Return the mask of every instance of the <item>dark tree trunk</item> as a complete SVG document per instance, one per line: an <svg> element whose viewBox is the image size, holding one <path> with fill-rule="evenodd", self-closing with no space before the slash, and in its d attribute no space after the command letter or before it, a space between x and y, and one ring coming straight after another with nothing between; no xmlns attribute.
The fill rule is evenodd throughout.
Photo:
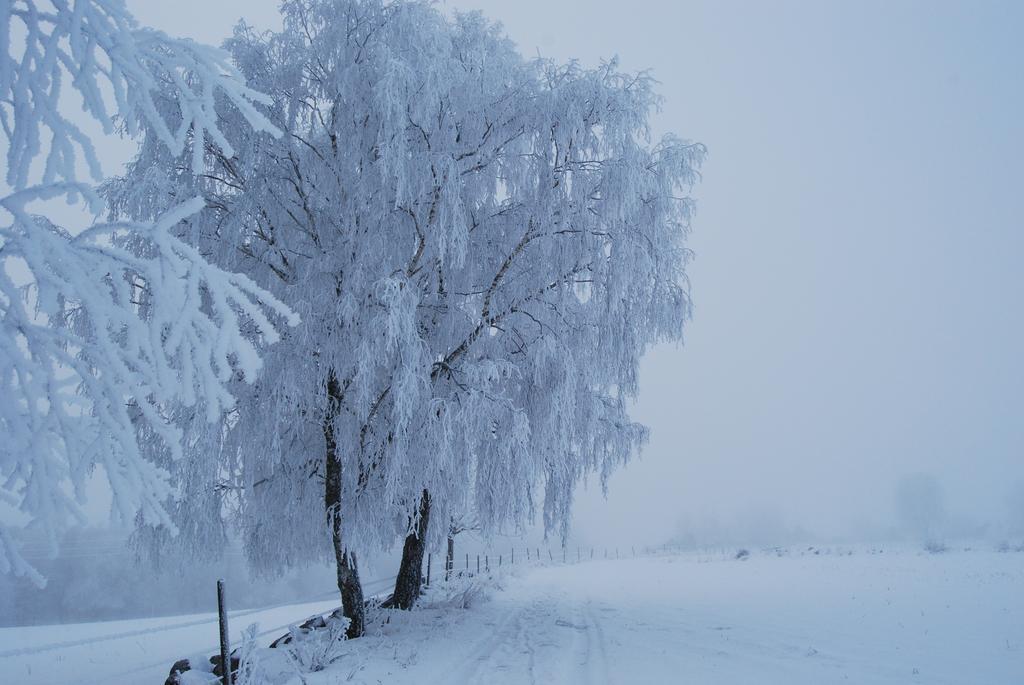
<svg viewBox="0 0 1024 685"><path fill-rule="evenodd" d="M333 548L336 560L337 580L342 602L343 613L350 621L347 631L347 637L351 638L360 637L364 632L365 626L364 603L355 554L346 550L342 535L341 504L342 482L342 467L334 432L333 421L339 410L341 396L339 384L332 374L328 384L329 404L323 427L326 444L325 492L325 507L328 524L331 530Z"/></svg>
<svg viewBox="0 0 1024 685"><path fill-rule="evenodd" d="M422 582L422 565L430 511L430 496L428 491L424 490L421 498L419 516L415 529L406 536L401 563L391 603L394 607L402 609L411 609L420 594Z"/></svg>
<svg viewBox="0 0 1024 685"><path fill-rule="evenodd" d="M445 566L445 580L449 579L454 567L454 533L450 530L447 539L446 561Z"/></svg>

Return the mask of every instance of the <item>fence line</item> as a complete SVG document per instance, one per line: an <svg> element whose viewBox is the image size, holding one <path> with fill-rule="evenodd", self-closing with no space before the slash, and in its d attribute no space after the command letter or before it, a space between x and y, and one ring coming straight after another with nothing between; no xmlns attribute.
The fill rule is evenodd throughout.
<svg viewBox="0 0 1024 685"><path fill-rule="evenodd" d="M0 658L23 656L64 649L217 623L218 617L214 613L213 617L101 636L53 643L37 647L28 647L0 652ZM291 600L272 605L229 612L229 618L236 619L262 612L271 611L289 606L311 603L337 595L337 588L302 601ZM519 566L544 566L559 563L574 563L567 557L567 547L562 545L562 561L557 562L551 548L547 548L548 560L542 560L540 547L523 546L528 562L519 559ZM183 655L179 653L168 657L118 673L107 675L94 682L98 684L164 665L168 666ZM494 550L489 549L484 553L476 555L477 573L491 571L490 561ZM308 616L299 620L293 620L261 631L254 637L261 638L307 620ZM364 590L378 586L393 583L398 576L391 576L362 582ZM594 558L595 547L577 546L576 563L581 563L588 551L590 561ZM646 547L641 552L644 556L668 553L668 545L661 549ZM432 555L427 554L425 576L429 584ZM444 565L451 565L453 571L457 570L455 561L457 554L450 559L444 554ZM508 566L516 565L515 546L507 548L511 553ZM212 645L201 650L186 650L194 653L214 652L219 646ZM472 554L467 551L464 555L466 571L470 570ZM504 553L496 555L497 568L504 563ZM366 596L375 597L385 593L379 591ZM633 557L637 556L636 547L631 547ZM616 548L616 558L620 558ZM608 553L605 548L605 559Z"/></svg>
<svg viewBox="0 0 1024 685"><path fill-rule="evenodd" d="M215 613L212 617L174 624L134 630L91 638L58 642L36 647L28 647L0 652L0 658L27 655L109 641L216 623L218 619ZM337 594L337 590L333 589L304 600L291 600L272 605L228 612L229 617L235 619L266 611L327 599ZM541 548L524 546L530 565L544 564L541 555ZM490 571L490 560L493 555L489 552L477 555L477 572ZM364 590L371 586L393 582L397 576L392 576L362 582ZM259 633L258 638L276 630L284 629L297 622L292 621ZM425 575L429 585L432 555L428 553L426 562L427 566ZM511 565L515 565L515 550L512 546L510 559ZM465 553L466 570L470 568L470 553ZM551 549L547 548L550 564L555 563ZM498 554L498 568L503 564L503 554ZM594 554L594 548L590 547L590 559ZM563 546L563 563L565 563L565 550ZM579 561L579 546L577 560ZM524 564L520 558L520 565Z"/></svg>

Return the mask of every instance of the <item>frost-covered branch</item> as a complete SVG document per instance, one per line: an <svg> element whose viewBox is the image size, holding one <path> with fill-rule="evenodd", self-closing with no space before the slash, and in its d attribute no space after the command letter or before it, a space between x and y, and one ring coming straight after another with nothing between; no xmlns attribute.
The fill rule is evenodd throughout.
<svg viewBox="0 0 1024 685"><path fill-rule="evenodd" d="M121 0L12 0L0 7L0 117L8 143L6 181L13 189L28 186L32 166L38 155L45 157L42 184L75 179L75 160L80 153L95 181L103 176L92 140L59 109L64 82L80 97L82 110L102 126L105 133L112 133L115 116L133 136L145 125L170 149L178 154L192 141L194 170L200 170L205 139L209 138L229 157L235 154L217 119L216 98L221 95L239 110L256 130L281 134L254 105L269 103L266 96L247 87L224 51L183 39L172 39L159 31L138 27ZM168 88L176 93L177 111L164 113L157 110L157 93Z"/></svg>
<svg viewBox="0 0 1024 685"><path fill-rule="evenodd" d="M0 494L54 547L67 520L79 519L86 481L99 465L110 483L116 512L122 519L176 527L165 506L172 492L167 470L146 455L164 449L172 460L182 456L182 432L171 419L175 407L197 407L212 422L235 403L231 384L239 377L251 383L262 366L258 347L277 341L281 323L297 324L295 313L249 278L212 265L177 234L206 205L200 197L164 207L152 223L120 222L67 231L31 210L64 195L71 202L83 197L94 214L103 207L96 192L76 177L76 164L83 161L95 181L103 177L92 139L64 113L64 90L80 98L82 110L112 134L116 117L129 135L146 128L174 155L185 154L190 144L193 169L201 169L208 139L226 156L234 155L216 108L227 102L253 131L280 134L256 105L269 104L267 97L249 88L224 52L137 26L121 0L16 0L0 3L0 123L5 137L7 162L0 228L0 465ZM43 579L19 556L10 531L0 529L0 571ZM174 107L163 106L169 94Z"/></svg>

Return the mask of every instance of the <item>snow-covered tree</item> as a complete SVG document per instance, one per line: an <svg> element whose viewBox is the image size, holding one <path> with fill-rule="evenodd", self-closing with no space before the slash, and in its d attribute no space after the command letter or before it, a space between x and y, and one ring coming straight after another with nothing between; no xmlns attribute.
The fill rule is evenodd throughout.
<svg viewBox="0 0 1024 685"><path fill-rule="evenodd" d="M940 484L932 474L918 473L901 477L895 487L895 504L898 517L906 533L915 537L927 545L941 545L941 537L948 524L944 495Z"/></svg>
<svg viewBox="0 0 1024 685"><path fill-rule="evenodd" d="M101 212L103 204L89 182L80 178L80 166L94 182L103 176L92 139L65 111L80 104L79 122L91 120L109 135L117 125L130 136L144 129L174 154L208 141L228 157L234 153L217 118L215 100L227 101L252 132L280 133L254 106L267 98L248 88L223 52L137 26L121 0L17 0L0 2L0 115L7 163L0 203L0 431L0 500L15 508L36 534L55 542L66 521L79 517L85 481L101 465L111 485L116 513L174 529L164 505L172 492L167 472L143 456L138 439L141 430L162 443L172 457L180 457L182 434L168 416L173 406L195 407L212 422L234 403L228 384L238 374L251 383L262 364L256 348L279 338L273 318L295 319L283 304L244 275L230 274L208 263L195 247L175 236L173 229L203 207L203 199L184 195L167 204L151 223L123 222L93 225L81 230L58 226L43 215L59 197ZM0 526L0 570L44 581L18 553L10 530ZM172 95L174 107L156 111L156 93Z"/></svg>
<svg viewBox="0 0 1024 685"><path fill-rule="evenodd" d="M522 59L498 28L474 13L447 20L428 3L363 0L287 0L282 33L258 35L242 25L226 46L251 84L274 98L268 115L287 135L275 142L232 127L236 159L209 148L202 174L157 145L145 145L128 178L110 190L116 212L144 217L181 195L202 194L208 207L192 222L188 240L224 268L244 272L300 313L303 324L266 355L266 367L226 426L196 443L217 445L228 481L202 484L191 473L180 476L218 496L244 534L253 564L269 570L334 551L345 608L358 630L357 580L348 550L406 539L406 558L396 591L396 605L414 600L424 542L446 540L448 525L427 525L472 511L484 533L525 524L540 507L549 530L566 531L574 486L590 472L604 477L638 450L646 431L628 419L625 402L636 393L639 355L654 341L678 339L689 311L684 240L692 207L684 191L693 182L704 148L669 137L650 144L646 124L656 101L649 76L621 74L613 61L593 70Z"/></svg>

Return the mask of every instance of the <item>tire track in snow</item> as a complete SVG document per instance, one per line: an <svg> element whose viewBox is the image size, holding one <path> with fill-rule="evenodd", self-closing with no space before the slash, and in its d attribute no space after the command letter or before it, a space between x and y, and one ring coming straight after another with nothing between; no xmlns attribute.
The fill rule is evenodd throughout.
<svg viewBox="0 0 1024 685"><path fill-rule="evenodd" d="M592 601L588 598L582 610L586 620L586 632L588 636L588 642L594 647L589 651L591 652L587 670L589 683L611 683L607 643L603 628L600 623L600 619L594 611Z"/></svg>
<svg viewBox="0 0 1024 685"><path fill-rule="evenodd" d="M540 606L535 602L531 607L530 615L531 621L525 621L526 613L520 613L518 623L519 631L517 636L518 640L519 652L526 654L527 660L526 665L530 683L534 685L539 682L537 677L536 668L537 663L534 636L535 629L539 622Z"/></svg>
<svg viewBox="0 0 1024 685"><path fill-rule="evenodd" d="M499 613L490 630L451 662L435 677L435 681L454 684L473 683L528 683L532 684L560 682L594 685L611 683L608 672L609 663L605 634L589 597L566 597L557 593L545 592L523 605Z"/></svg>
<svg viewBox="0 0 1024 685"><path fill-rule="evenodd" d="M589 685L592 681L591 672L594 648L593 641L593 634L588 623L586 614L582 607L577 607L574 613L574 622L572 626L576 635L574 643L582 642L582 650L572 658L572 669L573 681L583 685Z"/></svg>
<svg viewBox="0 0 1024 685"><path fill-rule="evenodd" d="M497 620L495 630L474 643L468 652L449 667L437 682L464 683L489 682L493 679L490 676L480 679L483 667L490 664L493 669L493 656L510 638L518 633L526 611L526 607L517 607L508 611Z"/></svg>

